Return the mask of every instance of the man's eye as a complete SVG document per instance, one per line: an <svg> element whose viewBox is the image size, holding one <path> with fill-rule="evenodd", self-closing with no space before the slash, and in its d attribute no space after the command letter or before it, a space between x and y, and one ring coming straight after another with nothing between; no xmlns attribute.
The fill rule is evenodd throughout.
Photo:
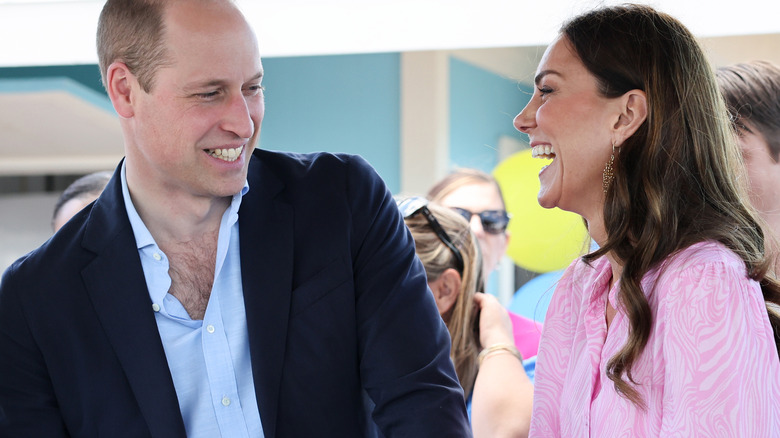
<svg viewBox="0 0 780 438"><path fill-rule="evenodd" d="M255 86L250 86L246 88L246 93L250 95L256 95L260 93L265 91L265 87L261 85L253 85Z"/></svg>

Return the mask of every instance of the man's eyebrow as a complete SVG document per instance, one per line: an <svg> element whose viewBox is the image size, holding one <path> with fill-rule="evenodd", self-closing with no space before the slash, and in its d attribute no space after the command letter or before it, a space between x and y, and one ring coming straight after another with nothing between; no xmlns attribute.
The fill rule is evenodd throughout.
<svg viewBox="0 0 780 438"><path fill-rule="evenodd" d="M195 89L213 87L217 87L227 85L228 81L220 79L215 79L213 80L208 80L204 82L197 82L190 84L185 88L191 89ZM257 81L262 79L264 75L264 71L259 71L259 72L247 80L246 82L250 82Z"/></svg>
<svg viewBox="0 0 780 438"><path fill-rule="evenodd" d="M264 75L264 71L261 70L247 81L248 82L254 81L262 79Z"/></svg>
<svg viewBox="0 0 780 438"><path fill-rule="evenodd" d="M562 76L559 72L556 71L551 69L540 71L536 76L535 75L534 82L537 86L545 76L553 74L555 75Z"/></svg>

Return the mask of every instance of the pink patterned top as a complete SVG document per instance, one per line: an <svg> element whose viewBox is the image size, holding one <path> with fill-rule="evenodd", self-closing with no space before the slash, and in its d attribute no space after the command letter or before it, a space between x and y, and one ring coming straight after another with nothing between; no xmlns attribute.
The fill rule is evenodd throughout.
<svg viewBox="0 0 780 438"><path fill-rule="evenodd" d="M531 437L766 437L780 437L780 364L759 283L747 278L744 262L720 243L706 242L694 245L669 258L660 269L649 272L641 282L653 313L652 331L647 346L633 366L633 377L648 409L643 411L617 393L612 382L606 376L606 364L627 339L628 319L619 309L607 333L605 319L607 289L611 275L610 265L605 257L595 260L591 268L578 259L569 267L557 286L545 320L536 371ZM617 283L609 293L610 303L617 309Z"/></svg>

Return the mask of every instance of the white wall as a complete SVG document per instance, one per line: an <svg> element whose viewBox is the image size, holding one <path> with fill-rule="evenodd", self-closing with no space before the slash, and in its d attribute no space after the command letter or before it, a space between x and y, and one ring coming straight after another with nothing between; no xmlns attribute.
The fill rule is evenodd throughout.
<svg viewBox="0 0 780 438"><path fill-rule="evenodd" d="M54 206L60 194L36 194L21 195L0 195L0 249L0 271L4 271L13 261L45 242L51 236L51 218Z"/></svg>

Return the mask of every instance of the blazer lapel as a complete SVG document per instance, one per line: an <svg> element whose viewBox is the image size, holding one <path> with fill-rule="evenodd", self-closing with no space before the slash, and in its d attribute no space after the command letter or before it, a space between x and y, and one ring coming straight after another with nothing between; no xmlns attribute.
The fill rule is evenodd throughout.
<svg viewBox="0 0 780 438"><path fill-rule="evenodd" d="M265 436L270 438L275 436L280 385L284 360L291 294L293 261L293 208L280 194L284 187L283 183L276 178L272 169L262 165L260 160L253 158L253 165L260 168L250 172L249 184L251 188L243 200L239 215L240 248L242 275L252 367L258 404Z"/></svg>
<svg viewBox="0 0 780 438"><path fill-rule="evenodd" d="M185 438L185 431L175 390L156 323L133 233L126 215L118 171L94 207L88 222L83 242L83 246L98 255L82 272L85 285L105 332L122 366L152 436L178 437Z"/></svg>

